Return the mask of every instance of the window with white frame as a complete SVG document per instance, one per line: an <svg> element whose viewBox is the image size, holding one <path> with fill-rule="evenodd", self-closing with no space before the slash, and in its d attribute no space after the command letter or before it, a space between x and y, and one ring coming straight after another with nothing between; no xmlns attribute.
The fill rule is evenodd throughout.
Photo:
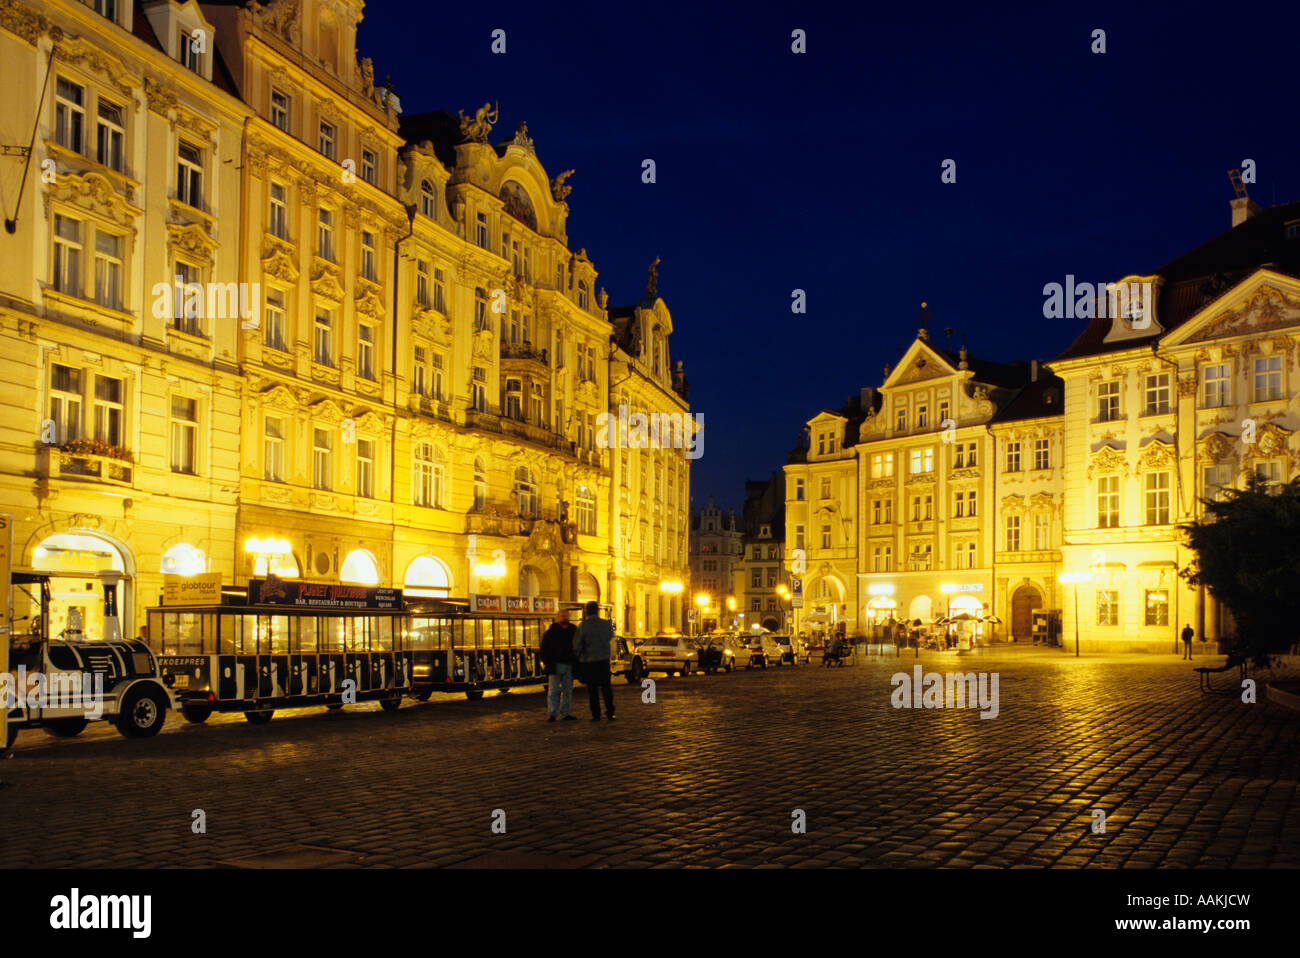
<svg viewBox="0 0 1300 958"><path fill-rule="evenodd" d="M1145 609L1144 624L1148 626L1169 626L1169 607L1168 592L1164 590L1146 590L1145 595Z"/></svg>
<svg viewBox="0 0 1300 958"><path fill-rule="evenodd" d="M1276 484L1282 481L1286 461L1282 459L1261 459L1255 461L1253 465L1253 473L1259 478L1270 484Z"/></svg>
<svg viewBox="0 0 1300 958"><path fill-rule="evenodd" d="M522 407L522 387L521 380L512 378L506 380L505 389L505 404L504 415L508 418L521 422L523 418ZM579 444L582 445L582 428L580 423L579 430Z"/></svg>
<svg viewBox="0 0 1300 958"><path fill-rule="evenodd" d="M333 311L324 307L316 307L315 314L313 344L313 361L318 364L328 366L333 366L333 330L334 324Z"/></svg>
<svg viewBox="0 0 1300 958"><path fill-rule="evenodd" d="M933 446L909 450L909 473L913 475L933 472L934 464L934 451Z"/></svg>
<svg viewBox="0 0 1300 958"><path fill-rule="evenodd" d="M965 542L957 543L955 549L955 568L960 569L975 569L976 544L973 540Z"/></svg>
<svg viewBox="0 0 1300 958"><path fill-rule="evenodd" d="M117 18L118 0L83 0L87 6L91 7L95 12L103 16L108 20L116 22Z"/></svg>
<svg viewBox="0 0 1300 958"><path fill-rule="evenodd" d="M822 526L821 531L821 548L826 549L830 549L832 540L831 535L831 526L827 524Z"/></svg>
<svg viewBox="0 0 1300 958"><path fill-rule="evenodd" d="M481 331L490 329L487 314L487 295L483 288L480 287L475 289L474 312L474 322L476 331Z"/></svg>
<svg viewBox="0 0 1300 958"><path fill-rule="evenodd" d="M361 154L361 164L360 171L362 180L371 185L376 185L377 173L377 158L375 152L369 149L363 148Z"/></svg>
<svg viewBox="0 0 1300 958"><path fill-rule="evenodd" d="M288 95L278 90L272 89L271 94L271 123L284 132L289 132L290 126L290 99Z"/></svg>
<svg viewBox="0 0 1300 958"><path fill-rule="evenodd" d="M374 460L374 440L358 438L356 442L356 462L355 495L365 498L373 498Z"/></svg>
<svg viewBox="0 0 1300 958"><path fill-rule="evenodd" d="M1227 491L1233 488L1234 468L1230 463L1222 463L1206 467L1203 471L1203 482L1202 493L1203 497L1218 500L1223 499Z"/></svg>
<svg viewBox="0 0 1300 958"><path fill-rule="evenodd" d="M1119 526L1119 476L1100 476L1097 481L1097 526L1101 528L1113 528Z"/></svg>
<svg viewBox="0 0 1300 958"><path fill-rule="evenodd" d="M1281 399L1283 395L1282 356L1277 354L1272 356L1255 358L1253 366L1254 374L1254 402L1268 401Z"/></svg>
<svg viewBox="0 0 1300 958"><path fill-rule="evenodd" d="M476 214L476 244L482 248L488 249L490 245L489 230L486 213L480 212Z"/></svg>
<svg viewBox="0 0 1300 958"><path fill-rule="evenodd" d="M796 501L805 501L805 480L802 478L796 478L794 481L794 494L793 499Z"/></svg>
<svg viewBox="0 0 1300 958"><path fill-rule="evenodd" d="M1101 382L1097 385L1098 407L1097 421L1114 421L1120 418L1120 383L1116 380Z"/></svg>
<svg viewBox="0 0 1300 958"><path fill-rule="evenodd" d="M1118 591L1109 589L1104 589L1096 591L1097 626L1118 626Z"/></svg>
<svg viewBox="0 0 1300 958"><path fill-rule="evenodd" d="M60 76L56 82L55 107L55 141L60 145L80 155L84 150L85 116L85 91L82 86Z"/></svg>
<svg viewBox="0 0 1300 958"><path fill-rule="evenodd" d="M422 260L416 260L416 301L419 306L427 307L431 305L429 270L429 262Z"/></svg>
<svg viewBox="0 0 1300 958"><path fill-rule="evenodd" d="M883 453L873 454L871 458L871 476L873 479L893 477L894 454L892 453Z"/></svg>
<svg viewBox="0 0 1300 958"><path fill-rule="evenodd" d="M177 154L177 178L176 197L178 201L197 209L203 209L202 182L203 177L202 154L200 148L182 140L178 143Z"/></svg>
<svg viewBox="0 0 1300 958"><path fill-rule="evenodd" d="M794 548L801 550L805 548L805 526L796 524L794 532Z"/></svg>
<svg viewBox="0 0 1300 958"><path fill-rule="evenodd" d="M531 517L537 517L539 508L539 499L537 483L534 475L531 470L522 466L515 469L513 490L516 502L516 510L520 516ZM644 541L642 545L644 551Z"/></svg>
<svg viewBox="0 0 1300 958"><path fill-rule="evenodd" d="M1145 390L1144 415L1156 415L1165 414L1170 411L1170 372L1164 372L1150 375L1145 378Z"/></svg>
<svg viewBox="0 0 1300 958"><path fill-rule="evenodd" d="M100 98L97 104L97 161L102 165L119 172L124 172L124 157L125 113L123 107Z"/></svg>
<svg viewBox="0 0 1300 958"><path fill-rule="evenodd" d="M938 424L942 429L945 423L950 417L950 406L949 401L945 399L940 401L938 405Z"/></svg>
<svg viewBox="0 0 1300 958"><path fill-rule="evenodd" d="M197 473L198 399L181 396L173 396L171 400L170 433L171 445L170 466L172 472L192 475Z"/></svg>
<svg viewBox="0 0 1300 958"><path fill-rule="evenodd" d="M889 498L873 500L872 507L873 524L887 524L892 522L892 508L893 500Z"/></svg>
<svg viewBox="0 0 1300 958"><path fill-rule="evenodd" d="M901 405L896 408L896 432L904 432L907 428L907 409Z"/></svg>
<svg viewBox="0 0 1300 958"><path fill-rule="evenodd" d="M824 500L831 498L832 486L832 480L828 477L821 477L819 484L819 498Z"/></svg>
<svg viewBox="0 0 1300 958"><path fill-rule="evenodd" d="M1050 441L1045 438L1041 438L1034 441L1034 470L1047 470L1051 468L1050 449Z"/></svg>
<svg viewBox="0 0 1300 958"><path fill-rule="evenodd" d="M285 419L266 415L264 426L264 479L268 481L284 482L285 444Z"/></svg>
<svg viewBox="0 0 1300 958"><path fill-rule="evenodd" d="M333 485L333 436L327 429L313 428L313 487L319 490L331 490Z"/></svg>
<svg viewBox="0 0 1300 958"><path fill-rule="evenodd" d="M336 155L336 140L337 132L334 125L322 120L319 125L318 144L318 151L329 160L334 160Z"/></svg>
<svg viewBox="0 0 1300 958"><path fill-rule="evenodd" d="M535 425L544 426L544 407L542 386L535 382L530 384L529 409L529 421ZM588 424L589 440L589 445L594 445L594 429L590 420Z"/></svg>
<svg viewBox="0 0 1300 958"><path fill-rule="evenodd" d="M1050 550L1050 517L1043 513L1036 513L1034 517L1034 548L1038 551Z"/></svg>
<svg viewBox="0 0 1300 958"><path fill-rule="evenodd" d="M1145 517L1147 525L1168 524L1170 519L1170 476L1169 472L1150 472L1145 475L1144 487L1145 499Z"/></svg>
<svg viewBox="0 0 1300 958"><path fill-rule="evenodd" d="M484 367L473 367L471 385L472 389L471 402L473 409L482 412L486 412L487 404L486 371Z"/></svg>
<svg viewBox="0 0 1300 958"><path fill-rule="evenodd" d="M375 234L368 231L361 231L361 277L371 281L375 281L376 275L376 261Z"/></svg>
<svg viewBox="0 0 1300 958"><path fill-rule="evenodd" d="M51 368L50 387L50 419L54 422L56 443L60 445L81 437L82 411L82 370L59 364L53 364Z"/></svg>
<svg viewBox="0 0 1300 958"><path fill-rule="evenodd" d="M1009 441L1006 443L1005 456L1005 472L1017 472L1021 471L1021 441Z"/></svg>
<svg viewBox="0 0 1300 958"><path fill-rule="evenodd" d="M928 429L928 404L922 403L917 405L916 417L917 429Z"/></svg>
<svg viewBox="0 0 1300 958"><path fill-rule="evenodd" d="M332 210L321 206L318 210L317 254L320 258L332 262L334 258L334 214Z"/></svg>
<svg viewBox="0 0 1300 958"><path fill-rule="evenodd" d="M286 311L283 291L272 287L267 290L266 296L265 319L265 343L267 347L283 351L287 349L286 344Z"/></svg>
<svg viewBox="0 0 1300 958"><path fill-rule="evenodd" d="M585 310L589 308L588 297L588 289L585 280L579 280L578 285L578 302L579 308Z"/></svg>
<svg viewBox="0 0 1300 958"><path fill-rule="evenodd" d="M94 302L115 310L122 310L123 237L97 229L95 236L94 285Z"/></svg>
<svg viewBox="0 0 1300 958"><path fill-rule="evenodd" d="M118 378L96 375L94 390L94 438L113 446L123 445L124 393L124 381Z"/></svg>
<svg viewBox="0 0 1300 958"><path fill-rule="evenodd" d="M422 180L420 190L420 211L422 215L432 219L436 217L436 194L433 185L427 180Z"/></svg>
<svg viewBox="0 0 1300 958"><path fill-rule="evenodd" d="M576 493L576 503L575 508L577 525L580 533L591 535L595 535L597 531L597 508L595 494L586 486L578 486Z"/></svg>
<svg viewBox="0 0 1300 958"><path fill-rule="evenodd" d="M269 188L268 229L271 234L281 239L288 239L287 225L288 219L288 194L287 187L281 183L270 181Z"/></svg>
<svg viewBox="0 0 1300 958"><path fill-rule="evenodd" d="M82 288L82 234L83 224L81 220L55 213L52 243L52 267L51 284L55 290L74 296L80 296Z"/></svg>
<svg viewBox="0 0 1300 958"><path fill-rule="evenodd" d="M445 314L446 312L445 297L445 281L442 269L435 267L433 270L433 308L439 312Z"/></svg>
<svg viewBox="0 0 1300 958"><path fill-rule="evenodd" d="M473 490L474 502L473 509L480 512L485 506L487 497L487 476L486 467L482 458L475 458L474 463L474 486Z"/></svg>
<svg viewBox="0 0 1300 958"><path fill-rule="evenodd" d="M202 336L202 330L200 317L202 310L202 269L198 265L177 259L174 265L176 281L179 288L179 298L174 305L172 328L189 335Z"/></svg>
<svg viewBox="0 0 1300 958"><path fill-rule="evenodd" d="M412 393L424 397L429 395L428 385L427 352L426 348L422 346L413 346Z"/></svg>
<svg viewBox="0 0 1300 958"><path fill-rule="evenodd" d="M183 27L179 30L178 47L178 59L185 67L195 73L202 74L201 55L198 49L199 43L190 31Z"/></svg>
<svg viewBox="0 0 1300 958"><path fill-rule="evenodd" d="M1230 400L1230 366L1225 363L1205 365L1202 369L1202 408L1219 408L1227 406Z"/></svg>
<svg viewBox="0 0 1300 958"><path fill-rule="evenodd" d="M368 380L374 380L376 376L375 361L375 327L372 325L360 323L358 329L357 375Z"/></svg>
<svg viewBox="0 0 1300 958"><path fill-rule="evenodd" d="M1004 517L1004 550L1009 551L1021 551L1021 517L1014 515Z"/></svg>

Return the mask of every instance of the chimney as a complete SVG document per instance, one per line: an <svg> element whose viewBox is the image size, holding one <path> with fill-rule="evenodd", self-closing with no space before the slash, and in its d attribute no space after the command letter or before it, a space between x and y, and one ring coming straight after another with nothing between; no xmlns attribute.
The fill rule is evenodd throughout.
<svg viewBox="0 0 1300 958"><path fill-rule="evenodd" d="M1232 214L1232 227L1235 228L1250 218L1262 212L1261 208L1249 197L1239 169L1229 170L1228 175L1236 195L1230 203Z"/></svg>
<svg viewBox="0 0 1300 958"><path fill-rule="evenodd" d="M874 396L874 387L862 387L860 393L860 405L864 412L869 411L872 407Z"/></svg>
<svg viewBox="0 0 1300 958"><path fill-rule="evenodd" d="M1039 369L1039 361L1035 359L1031 361L1030 371L1031 373L1031 382L1037 382Z"/></svg>

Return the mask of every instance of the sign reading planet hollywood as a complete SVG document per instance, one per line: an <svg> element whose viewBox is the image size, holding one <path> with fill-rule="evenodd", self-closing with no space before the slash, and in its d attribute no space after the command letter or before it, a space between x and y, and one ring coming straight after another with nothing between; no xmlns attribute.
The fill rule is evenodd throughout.
<svg viewBox="0 0 1300 958"><path fill-rule="evenodd" d="M399 589L338 584L299 582L271 578L249 580L248 599L250 605L282 605L311 608L374 610L401 610L403 606L403 592Z"/></svg>

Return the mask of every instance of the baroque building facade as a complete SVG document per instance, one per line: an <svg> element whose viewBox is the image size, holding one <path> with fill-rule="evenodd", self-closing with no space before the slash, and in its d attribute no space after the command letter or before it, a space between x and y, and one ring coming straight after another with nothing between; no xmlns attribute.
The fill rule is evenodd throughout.
<svg viewBox="0 0 1300 958"><path fill-rule="evenodd" d="M215 572L231 583L271 570L304 579L390 585L428 596L493 592L598 601L630 633L681 623L682 606L658 586L685 580L689 459L679 450L657 450L620 467L619 450L597 447L596 420L619 402L686 414L686 376L667 356L672 319L657 292L615 317L585 251L567 247L567 173L549 177L522 122L502 143L490 144L496 110L402 116L399 100L355 51L361 0L241 2L4 3L0 5L0 69L21 108L0 119L4 143L36 142L29 167L6 157L6 218L16 221L0 268L5 466L0 472L0 510L15 514L15 563L58 571L55 632L75 605L95 632L96 603L84 597L97 569L118 568L125 629L138 627L167 573ZM671 484L642 509L616 484L644 474L640 459L655 459L651 481ZM247 541L285 540L287 553L246 550Z"/></svg>
<svg viewBox="0 0 1300 958"><path fill-rule="evenodd" d="M692 514L689 538L691 580L694 592L688 597L692 603L697 631L706 632L718 627L731 629L736 623L737 579L741 566L743 533L734 511L719 508L710 496L707 506Z"/></svg>

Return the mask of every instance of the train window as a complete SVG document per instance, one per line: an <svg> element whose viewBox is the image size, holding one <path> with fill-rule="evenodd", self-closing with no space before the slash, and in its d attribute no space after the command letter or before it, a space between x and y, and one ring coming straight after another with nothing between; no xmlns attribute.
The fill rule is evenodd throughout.
<svg viewBox="0 0 1300 958"><path fill-rule="evenodd" d="M202 616L196 613L176 613L175 618L175 641L178 655L192 655L201 653L203 649L203 620L211 616Z"/></svg>
<svg viewBox="0 0 1300 958"><path fill-rule="evenodd" d="M353 616L346 619L345 644L345 650L351 652L363 652L368 651L367 620L365 616Z"/></svg>
<svg viewBox="0 0 1300 958"><path fill-rule="evenodd" d="M217 621L219 632L217 639L217 650L222 654L231 654L235 652L235 636L239 620L239 616L218 616Z"/></svg>
<svg viewBox="0 0 1300 958"><path fill-rule="evenodd" d="M51 644L48 648L47 653L50 665L59 670L74 672L80 671L81 663L73 650L67 646Z"/></svg>
<svg viewBox="0 0 1300 958"><path fill-rule="evenodd" d="M371 651L393 651L392 619L385 616L372 616L370 620Z"/></svg>
<svg viewBox="0 0 1300 958"><path fill-rule="evenodd" d="M536 649L540 648L541 628L543 624L539 621L529 621L525 645L527 648Z"/></svg>
<svg viewBox="0 0 1300 958"><path fill-rule="evenodd" d="M162 654L172 654L165 651L167 639L164 623L163 614L156 612L150 612L146 613L149 639L148 645L154 650L162 652Z"/></svg>
<svg viewBox="0 0 1300 958"><path fill-rule="evenodd" d="M344 651L344 639L345 627L343 618L325 618L319 620L318 633L319 651L323 653L338 653Z"/></svg>
<svg viewBox="0 0 1300 958"><path fill-rule="evenodd" d="M279 615L258 617L258 651L262 653L285 653L289 651L289 620L287 616Z"/></svg>
<svg viewBox="0 0 1300 958"><path fill-rule="evenodd" d="M311 654L317 652L317 619L313 616L298 616L298 648L301 653Z"/></svg>
<svg viewBox="0 0 1300 958"><path fill-rule="evenodd" d="M514 620L513 639L511 645L515 647L521 647L525 645L525 628L526 624L525 620Z"/></svg>

